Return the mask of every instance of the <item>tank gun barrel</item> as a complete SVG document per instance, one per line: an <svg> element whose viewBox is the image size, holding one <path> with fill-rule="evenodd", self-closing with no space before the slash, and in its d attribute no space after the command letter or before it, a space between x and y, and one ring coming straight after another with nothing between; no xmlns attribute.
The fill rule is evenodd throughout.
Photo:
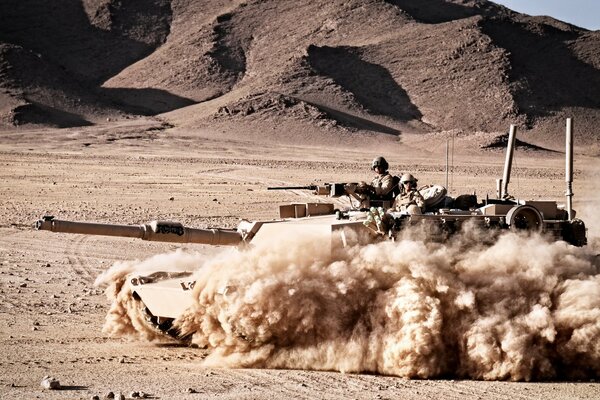
<svg viewBox="0 0 600 400"><path fill-rule="evenodd" d="M313 194L317 195L333 197L337 197L354 194L356 192L361 192L357 189L358 183L326 183L322 185L293 186L269 187L268 186L267 190L309 190L313 191Z"/></svg>
<svg viewBox="0 0 600 400"><path fill-rule="evenodd" d="M313 194L318 195L322 195L334 197L337 197L334 192L333 188L335 188L336 184L325 184L323 185L317 185L295 186L269 187L266 190L309 190L313 191Z"/></svg>
<svg viewBox="0 0 600 400"><path fill-rule="evenodd" d="M240 244L243 240L243 235L234 230L218 229L200 229L184 227L181 223L164 221L153 221L149 223L140 225L123 225L67 221L54 219L54 217L46 216L36 222L35 226L36 230L45 230L55 232L124 237L138 238L143 240L152 241L180 243L192 243L214 245L227 245L234 246Z"/></svg>
<svg viewBox="0 0 600 400"><path fill-rule="evenodd" d="M319 186L315 185L309 185L305 186L291 186L271 187L267 187L267 190L317 190Z"/></svg>

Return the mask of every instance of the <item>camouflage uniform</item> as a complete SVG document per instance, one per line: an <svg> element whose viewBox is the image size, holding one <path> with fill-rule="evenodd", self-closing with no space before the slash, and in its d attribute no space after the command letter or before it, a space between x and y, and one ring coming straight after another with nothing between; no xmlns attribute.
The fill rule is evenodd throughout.
<svg viewBox="0 0 600 400"><path fill-rule="evenodd" d="M418 211L422 211L425 204L425 201L423 197L417 189L414 188L400 194L395 200L393 208L399 211L410 211L411 208L416 211L414 207L409 206L414 206L418 207ZM416 213L415 211L411 213Z"/></svg>
<svg viewBox="0 0 600 400"><path fill-rule="evenodd" d="M378 175L372 180L371 185L373 189L375 195L379 197L383 197L389 194L394 188L394 183L392 175L387 172L383 173L385 174Z"/></svg>

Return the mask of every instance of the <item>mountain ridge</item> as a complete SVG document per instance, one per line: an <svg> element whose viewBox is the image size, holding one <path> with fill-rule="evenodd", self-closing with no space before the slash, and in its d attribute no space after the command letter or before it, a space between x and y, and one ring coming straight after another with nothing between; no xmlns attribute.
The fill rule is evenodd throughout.
<svg viewBox="0 0 600 400"><path fill-rule="evenodd" d="M0 118L4 129L27 124L62 127L99 123L108 120L162 114L177 126L196 127L228 122L258 121L270 126L289 117L311 129L338 129L369 130L368 126L384 126L390 132L423 132L453 130L497 132L512 122L541 136L545 128L568 115L574 117L584 140L598 142L600 136L595 130L600 114L600 31L590 31L547 17L530 17L485 0L429 0L416 3L406 0L309 1L300 3L284 1L186 1L152 0L146 8L142 0L84 0L79 4L64 0L41 6L33 0L9 1L0 4ZM280 102L279 95L316 107L319 111L300 113L287 106L277 110L264 106L247 115L223 113L223 107L234 110L240 103L266 96L267 101ZM350 115L372 124L350 123L342 116Z"/></svg>

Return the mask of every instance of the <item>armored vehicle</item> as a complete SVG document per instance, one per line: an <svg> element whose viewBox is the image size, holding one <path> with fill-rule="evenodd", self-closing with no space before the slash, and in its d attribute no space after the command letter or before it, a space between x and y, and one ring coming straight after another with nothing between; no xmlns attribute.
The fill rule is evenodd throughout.
<svg viewBox="0 0 600 400"><path fill-rule="evenodd" d="M391 200L377 198L368 190L368 186L351 183L339 183L270 189L305 189L330 198L347 197L351 200L347 209L337 208L330 202L288 204L280 206L280 218L266 221L241 221L237 229L198 229L185 227L177 222L156 221L136 226L64 221L47 216L36 222L37 229L55 232L131 237L154 241L232 246L244 247L262 242L272 243L283 237L302 237L308 234L332 248L342 247L365 241L394 240L410 226L424 226L432 232L432 236L442 240L458 230L468 221L484 229L505 230L526 230L535 231L577 246L583 246L587 243L585 226L572 209L572 172L573 168L572 123L567 119L566 160L567 205L563 206L554 201L536 201L518 200L509 195L508 190L516 132L515 126L510 127L503 177L497 181L497 195L495 199L486 198L480 202L474 195L448 196L444 187L438 184L419 189L425 203L419 213L393 206ZM173 273L157 271L148 276L129 276L133 298L138 301L151 326L166 334L177 336L178 332L172 328L172 322L193 304L192 290L195 285L190 272Z"/></svg>

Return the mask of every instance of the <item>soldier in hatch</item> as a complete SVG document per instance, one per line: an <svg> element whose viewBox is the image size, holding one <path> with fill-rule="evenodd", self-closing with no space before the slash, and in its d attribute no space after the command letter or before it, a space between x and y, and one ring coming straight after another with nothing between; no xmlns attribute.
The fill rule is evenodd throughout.
<svg viewBox="0 0 600 400"><path fill-rule="evenodd" d="M400 178L401 190L400 195L396 197L393 208L397 211L405 211L411 214L422 214L423 208L425 204L425 200L418 190L417 187L417 180L413 175L406 173Z"/></svg>
<svg viewBox="0 0 600 400"><path fill-rule="evenodd" d="M373 201L387 201L391 205L396 195L400 192L399 185L399 181L398 177L392 176L388 171L389 165L385 158L380 156L375 158L372 162L371 169L377 173L369 185L367 182L361 182L354 186L349 186L346 188L351 195L360 201L360 208L368 208L373 205Z"/></svg>
<svg viewBox="0 0 600 400"><path fill-rule="evenodd" d="M397 184L394 180L392 175L390 175L388 171L389 166L385 158L380 156L375 158L372 162L372 170L376 172L377 176L371 181L371 189L375 196L379 198L388 198L393 200L394 195L393 193L397 186Z"/></svg>

